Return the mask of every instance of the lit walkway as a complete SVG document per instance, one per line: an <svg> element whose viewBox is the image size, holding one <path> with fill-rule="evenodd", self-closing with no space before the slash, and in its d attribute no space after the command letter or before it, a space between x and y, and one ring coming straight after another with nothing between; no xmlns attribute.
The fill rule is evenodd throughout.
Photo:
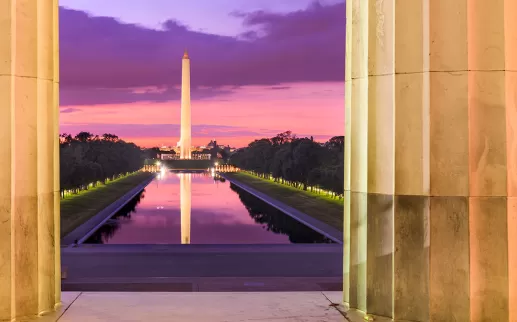
<svg viewBox="0 0 517 322"><path fill-rule="evenodd" d="M339 322L346 321L338 307L333 306L331 302L341 302L342 292L286 292L264 293L128 293L63 292L63 299L64 304L60 312L46 317L38 321L46 322L57 321L61 322L134 321L148 321L159 322L163 321L200 322L269 321L304 322Z"/></svg>

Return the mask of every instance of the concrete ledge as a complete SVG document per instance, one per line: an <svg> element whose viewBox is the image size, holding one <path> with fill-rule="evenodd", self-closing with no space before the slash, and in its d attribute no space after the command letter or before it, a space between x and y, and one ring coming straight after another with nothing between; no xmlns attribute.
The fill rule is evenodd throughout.
<svg viewBox="0 0 517 322"><path fill-rule="evenodd" d="M112 253L130 253L134 254L138 253L155 254L163 253L168 254L179 254L226 253L312 253L310 252L340 254L342 253L342 246L335 244L104 244L82 244L72 248L66 248L62 250L62 254L89 254Z"/></svg>
<svg viewBox="0 0 517 322"><path fill-rule="evenodd" d="M64 314L59 321L78 321L82 322L95 321L141 321L168 322L172 321L189 322L199 321L208 322L267 321L286 322L290 321L319 322L345 322L344 314L339 311L341 306L337 303L332 303L329 299L335 297L340 297L341 292L222 292L204 292L200 293L184 292L159 293L155 292L140 292L136 293L122 292L81 292L78 298Z"/></svg>
<svg viewBox="0 0 517 322"><path fill-rule="evenodd" d="M277 200L251 187L225 175L222 173L217 173L222 177L229 181L243 190L281 211L293 218L337 243L343 244L343 233L333 227L314 218Z"/></svg>
<svg viewBox="0 0 517 322"><path fill-rule="evenodd" d="M61 242L63 246L75 244L76 239L79 244L84 242L88 238L109 219L114 215L124 206L144 189L154 178L153 176L140 184L128 192L120 198L78 227L64 237L63 237Z"/></svg>
<svg viewBox="0 0 517 322"><path fill-rule="evenodd" d="M342 277L329 278L299 277L294 278L286 277L233 277L229 278L221 277L202 277L200 278L109 278L87 279L75 279L73 282L63 281L62 286L63 291L83 291L118 292L122 291L133 292L143 291L146 292L258 292L307 291L342 291Z"/></svg>
<svg viewBox="0 0 517 322"><path fill-rule="evenodd" d="M286 245L292 247L291 251L283 245L238 245L219 245L215 246L207 245L164 245L160 250L159 245L120 245L116 248L111 245L102 245L92 248L82 245L76 248L68 248L62 250L62 263L66 278L65 283L73 283L87 280L132 279L136 280L154 278L158 279L171 278L236 278L240 277L283 278L342 278L342 266L343 256L341 244L317 244L308 246Z"/></svg>

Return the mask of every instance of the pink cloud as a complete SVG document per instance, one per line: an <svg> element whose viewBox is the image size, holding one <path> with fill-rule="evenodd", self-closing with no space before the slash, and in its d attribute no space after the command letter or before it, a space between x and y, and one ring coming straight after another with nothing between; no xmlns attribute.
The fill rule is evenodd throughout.
<svg viewBox="0 0 517 322"><path fill-rule="evenodd" d="M110 17L92 17L83 12L62 8L60 13L61 75L61 117L62 131L75 133L84 130L94 132L111 132L143 146L175 145L179 135L181 60L184 47L188 48L191 59L192 121L199 128L194 128L193 144L207 144L207 138L216 138L220 143L243 146L255 139L270 136L289 129L302 136L313 136L324 141L332 136L344 134L344 108L345 2L326 6L315 3L304 10L283 14L260 11L239 13L245 26L260 31L253 37L225 37L192 30L172 20L165 22L165 30L155 30L136 25L122 23Z"/></svg>
<svg viewBox="0 0 517 322"><path fill-rule="evenodd" d="M195 126L193 140L194 144L206 144L207 139L215 138L222 143L243 146L255 139L267 137L286 130L290 130L303 136L313 136L324 140L337 135L343 135L344 121L344 87L342 83L284 84L285 89L272 91L266 87L256 86L243 87L230 94L220 97L226 100L206 100L192 101L192 121ZM175 145L179 137L180 102L172 101L160 103L144 102L125 104L120 104L74 107L76 112L61 114L62 132L77 132L81 130L88 130L94 132L109 131L143 146L152 146L164 144Z"/></svg>

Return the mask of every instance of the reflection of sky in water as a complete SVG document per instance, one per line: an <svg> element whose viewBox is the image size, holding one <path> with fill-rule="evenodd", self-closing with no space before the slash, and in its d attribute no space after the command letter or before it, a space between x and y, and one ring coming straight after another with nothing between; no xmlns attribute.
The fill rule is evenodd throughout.
<svg viewBox="0 0 517 322"><path fill-rule="evenodd" d="M256 223L242 203L238 194L229 188L229 182L215 182L211 177L200 174L180 174L168 173L160 180L155 180L146 187L145 194L136 208L136 212L132 213L130 219L119 220L118 227L110 239L103 238L104 243L119 244L181 244L180 180L180 176L191 176L191 184L185 185L191 189L190 244L232 244L289 243L288 236L267 231L264 225Z"/></svg>

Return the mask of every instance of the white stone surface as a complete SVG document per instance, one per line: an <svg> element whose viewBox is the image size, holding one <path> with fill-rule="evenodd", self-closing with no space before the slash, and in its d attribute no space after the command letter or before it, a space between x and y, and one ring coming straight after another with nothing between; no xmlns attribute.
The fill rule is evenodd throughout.
<svg viewBox="0 0 517 322"><path fill-rule="evenodd" d="M338 310L330 305L329 300L320 292L264 292L242 293L235 292L215 293L130 293L86 292L80 294L73 303L59 319L60 322L141 321L151 321L155 322L166 321L197 322L276 321L323 322L341 322L346 320ZM340 303L341 292L326 292L326 296ZM63 292L63 298L71 299L75 297L77 293Z"/></svg>

